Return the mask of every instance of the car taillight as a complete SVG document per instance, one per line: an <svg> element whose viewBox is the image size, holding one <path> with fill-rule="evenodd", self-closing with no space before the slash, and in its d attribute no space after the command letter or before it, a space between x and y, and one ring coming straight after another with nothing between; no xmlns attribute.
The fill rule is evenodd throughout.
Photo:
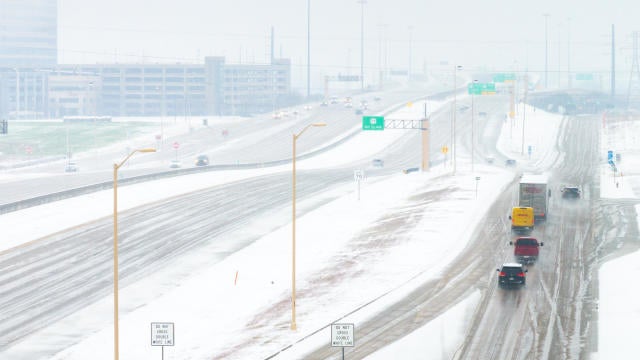
<svg viewBox="0 0 640 360"><path fill-rule="evenodd" d="M523 272L521 272L516 275L519 277L525 277L525 273Z"/></svg>
<svg viewBox="0 0 640 360"><path fill-rule="evenodd" d="M506 275L506 273L502 271L499 273L500 278L501 277L507 276Z"/></svg>

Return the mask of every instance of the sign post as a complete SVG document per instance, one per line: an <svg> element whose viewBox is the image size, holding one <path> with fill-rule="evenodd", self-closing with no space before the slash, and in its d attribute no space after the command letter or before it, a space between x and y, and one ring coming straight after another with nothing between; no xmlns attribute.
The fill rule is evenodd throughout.
<svg viewBox="0 0 640 360"><path fill-rule="evenodd" d="M354 324L331 324L331 347L342 347L342 360L344 360L344 347L354 347Z"/></svg>
<svg viewBox="0 0 640 360"><path fill-rule="evenodd" d="M175 346L174 337L174 323L151 323L151 346L162 346L162 359L164 360L164 346Z"/></svg>
<svg viewBox="0 0 640 360"><path fill-rule="evenodd" d="M177 162L178 158L178 150L180 145L177 141L172 144L174 145L172 145L175 150L175 159Z"/></svg>
<svg viewBox="0 0 640 360"><path fill-rule="evenodd" d="M357 199L360 200L360 184L362 180L364 180L365 175L363 170L354 170L354 180L356 181L357 185Z"/></svg>
<svg viewBox="0 0 640 360"><path fill-rule="evenodd" d="M449 150L447 145L443 145L441 148L441 152L443 153L444 157L444 165L446 169L446 162L448 150Z"/></svg>

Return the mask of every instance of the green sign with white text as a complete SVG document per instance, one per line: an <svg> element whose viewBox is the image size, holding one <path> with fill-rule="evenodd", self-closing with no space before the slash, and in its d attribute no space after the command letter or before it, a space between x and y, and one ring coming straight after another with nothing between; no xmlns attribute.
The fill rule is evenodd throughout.
<svg viewBox="0 0 640 360"><path fill-rule="evenodd" d="M496 73L498 74L494 74L493 79L494 83L500 83L504 82L515 81L516 77L514 73Z"/></svg>
<svg viewBox="0 0 640 360"><path fill-rule="evenodd" d="M363 116L362 121L362 129L365 130L384 130L384 117L382 116Z"/></svg>
<svg viewBox="0 0 640 360"><path fill-rule="evenodd" d="M496 91L494 83L472 83L468 84L468 94L475 95L491 95L495 94Z"/></svg>

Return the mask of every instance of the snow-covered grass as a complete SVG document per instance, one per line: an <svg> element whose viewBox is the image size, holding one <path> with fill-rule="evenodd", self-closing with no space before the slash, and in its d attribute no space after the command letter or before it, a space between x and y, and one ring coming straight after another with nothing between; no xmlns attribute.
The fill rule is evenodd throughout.
<svg viewBox="0 0 640 360"><path fill-rule="evenodd" d="M640 284L636 280L640 274L640 250L602 264L599 271L599 299L597 299L598 315L598 350L593 359L624 359L637 357L636 336L640 331ZM637 120L626 119L603 121L601 145L602 163L600 175L601 198L637 199L640 187L640 125ZM621 156L620 161L616 163L618 171L615 175L607 161L607 152L610 150ZM640 205L635 205L636 214L640 214ZM639 217L636 223L640 223Z"/></svg>
<svg viewBox="0 0 640 360"><path fill-rule="evenodd" d="M356 185L340 188L341 197L298 218L296 244L297 276L297 331L290 331L291 257L291 227L287 226L261 236L255 243L182 281L164 278L162 271L147 279L128 285L120 291L120 355L122 359L152 359L160 357L160 349L150 345L150 322L171 322L175 324L175 346L163 348L165 359L208 359L214 354L224 354L227 359L264 358L291 344L296 344L279 355L277 359L301 359L312 347L329 343L331 331L327 328L301 342L297 341L333 321L356 324L356 347L358 323L384 309L385 304L404 295L419 283L436 275L468 243L470 231L514 175L498 167L476 165L476 173L465 172L465 162L460 160L457 174L451 177L450 168L439 166L426 173L400 174L362 184L359 202L355 195ZM2 355L18 359L35 358L34 353L52 359L109 359L113 357L113 318L112 297L106 298L34 334ZM6 249L67 227L109 215L111 193L107 191L0 216L2 229L17 229L7 236L15 242L1 244ZM372 355L370 359L400 358L406 359L449 358L460 344L467 313L477 305L479 293L474 294L422 328ZM159 195L168 196L166 189L176 188L194 190L243 177L258 176L265 172L291 171L286 167L245 171L195 175L120 188L120 211L157 200ZM527 125L525 143L535 146L531 158L520 154L521 144L509 134L519 133L518 122L504 122L499 148L509 157L516 158L523 168L544 165L554 157L555 136L538 136L559 127L560 117L536 110L536 120ZM351 141L317 158L298 162L300 167L320 167L364 158L389 144L400 132L363 133ZM622 331L614 316L604 318L603 307L618 308L616 288L603 288L601 294L600 324L607 327L598 331L602 338L633 336L633 321ZM408 228L392 239L380 239L375 227L401 220ZM354 241L387 241L384 251L370 253L357 246ZM420 203L410 196L426 192L443 193L438 201L427 204ZM365 310L343 317L353 309L387 293ZM28 232L33 218L42 219L41 230ZM633 187L632 181L603 191L617 192ZM600 358L624 358L605 356L609 348L601 337ZM600 283L615 283L602 268ZM639 273L640 269L627 267L625 274ZM632 163L633 155L625 152L625 161ZM162 186L164 192L151 191L154 186ZM633 177L630 168L623 182ZM149 302L146 293L158 294ZM466 223L468 227L446 225ZM434 340L426 344L424 337ZM61 344L67 348L59 352Z"/></svg>

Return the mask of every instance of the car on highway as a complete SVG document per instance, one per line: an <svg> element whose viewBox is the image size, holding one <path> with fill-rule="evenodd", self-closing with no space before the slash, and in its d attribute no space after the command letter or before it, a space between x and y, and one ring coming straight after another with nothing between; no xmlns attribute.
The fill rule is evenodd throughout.
<svg viewBox="0 0 640 360"><path fill-rule="evenodd" d="M498 285L503 288L518 287L524 286L526 283L526 275L527 271L522 264L518 263L504 263L501 268L497 269L498 273Z"/></svg>
<svg viewBox="0 0 640 360"><path fill-rule="evenodd" d="M520 263L527 264L535 262L537 260L539 253L539 248L545 244L542 242L538 242L537 238L531 237L519 237L514 241L510 241L510 245L514 245L514 256Z"/></svg>
<svg viewBox="0 0 640 360"><path fill-rule="evenodd" d="M169 167L173 169L182 167L181 166L181 164L180 160L175 159L171 161Z"/></svg>
<svg viewBox="0 0 640 360"><path fill-rule="evenodd" d="M515 159L506 159L505 162L505 166L510 167L514 167L518 164L517 163Z"/></svg>
<svg viewBox="0 0 640 360"><path fill-rule="evenodd" d="M363 109L359 108L355 110L355 114L358 115L362 115L363 113Z"/></svg>
<svg viewBox="0 0 640 360"><path fill-rule="evenodd" d="M202 154L197 156L195 163L196 166L205 166L209 165L209 157L206 155Z"/></svg>
<svg viewBox="0 0 640 360"><path fill-rule="evenodd" d="M384 165L384 161L381 159L377 159L377 158L372 160L372 166L375 167L383 167Z"/></svg>
<svg viewBox="0 0 640 360"><path fill-rule="evenodd" d="M64 171L67 172L75 172L79 171L79 168L75 162L68 162L65 166Z"/></svg>
<svg viewBox="0 0 640 360"><path fill-rule="evenodd" d="M576 199L580 198L581 194L581 189L577 186L564 185L561 189L562 198L567 199L571 198L572 199Z"/></svg>

